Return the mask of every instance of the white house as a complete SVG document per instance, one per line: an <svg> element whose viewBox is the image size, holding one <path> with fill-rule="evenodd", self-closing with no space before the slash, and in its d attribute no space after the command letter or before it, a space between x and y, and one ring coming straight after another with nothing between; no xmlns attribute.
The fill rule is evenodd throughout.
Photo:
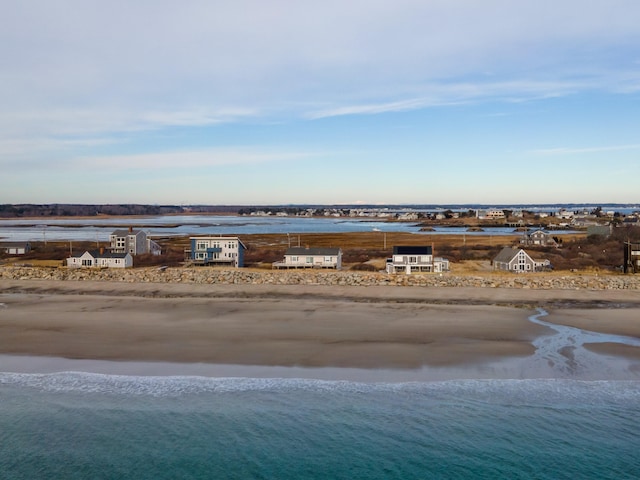
<svg viewBox="0 0 640 480"><path fill-rule="evenodd" d="M393 254L391 258L387 259L386 269L387 273L404 273L409 274L423 272L443 272L449 270L449 261L443 258L433 258L433 250L431 246L393 246Z"/></svg>
<svg viewBox="0 0 640 480"><path fill-rule="evenodd" d="M24 255L30 252L31 247L29 242L2 242L0 245L0 251L9 255Z"/></svg>
<svg viewBox="0 0 640 480"><path fill-rule="evenodd" d="M476 217L480 219L504 219L505 215L503 210L495 208L491 209L483 210L485 209L480 209L476 211Z"/></svg>
<svg viewBox="0 0 640 480"><path fill-rule="evenodd" d="M190 237L190 248L184 251L186 260L191 261L195 264L200 265L224 265L238 268L244 266L244 252L247 248L238 237Z"/></svg>
<svg viewBox="0 0 640 480"><path fill-rule="evenodd" d="M110 235L110 251L114 253L130 253L132 256L149 253L160 254L160 248L158 244L149 239L144 231L134 229L130 227L127 229L120 229L113 231Z"/></svg>
<svg viewBox="0 0 640 480"><path fill-rule="evenodd" d="M292 247L285 252L284 260L279 262L274 262L272 265L273 268L326 268L341 269L342 263L342 251L338 248L320 248Z"/></svg>
<svg viewBox="0 0 640 480"><path fill-rule="evenodd" d="M129 253L117 253L106 251L103 249L98 250L86 251L81 254L73 255L67 259L67 266L71 268L129 268L133 266L133 256Z"/></svg>
<svg viewBox="0 0 640 480"><path fill-rule="evenodd" d="M502 270L520 273L538 271L550 266L550 262L547 260L535 260L524 250L505 246L493 260L493 264L494 270Z"/></svg>

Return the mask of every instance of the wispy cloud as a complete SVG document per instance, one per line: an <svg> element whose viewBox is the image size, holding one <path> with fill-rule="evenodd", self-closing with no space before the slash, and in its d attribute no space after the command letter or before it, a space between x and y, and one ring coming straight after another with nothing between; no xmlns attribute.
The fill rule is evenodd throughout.
<svg viewBox="0 0 640 480"><path fill-rule="evenodd" d="M102 156L89 156L77 157L66 164L66 168L85 170L104 170L125 172L132 170L149 170L147 171L174 169L206 169L228 165L237 166L277 162L288 162L302 160L320 156L322 152L286 150L275 150L271 148L247 147L214 148L202 150L190 150L152 153Z"/></svg>
<svg viewBox="0 0 640 480"><path fill-rule="evenodd" d="M425 92L424 96L416 97L403 100L374 103L338 106L310 111L304 115L311 119L350 115L360 115L407 111L430 107L450 106L474 103L485 101L520 102L530 101L535 99L557 97L571 95L591 85L586 81L579 82L573 81L560 82L538 81L512 81L508 82L447 83L433 84L422 87Z"/></svg>
<svg viewBox="0 0 640 480"><path fill-rule="evenodd" d="M628 144L624 145L616 145L592 147L562 147L532 150L530 153L541 155L570 155L583 154L618 151L640 150L640 144Z"/></svg>

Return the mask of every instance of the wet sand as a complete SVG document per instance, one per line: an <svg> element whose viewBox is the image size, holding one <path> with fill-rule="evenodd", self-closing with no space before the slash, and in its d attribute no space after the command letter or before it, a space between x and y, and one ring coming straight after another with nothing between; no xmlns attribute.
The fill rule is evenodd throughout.
<svg viewBox="0 0 640 480"><path fill-rule="evenodd" d="M277 286L261 285L223 285L131 284L112 282L59 282L27 280L0 282L0 354L39 357L60 357L70 359L289 367L384 369L448 368L489 365L506 359L531 357L536 350L533 340L554 333L549 327L532 323L528 319L540 305L549 312L544 321L610 334L640 337L640 293L630 291L589 291L468 288ZM639 347L613 343L600 344L592 351L637 362Z"/></svg>

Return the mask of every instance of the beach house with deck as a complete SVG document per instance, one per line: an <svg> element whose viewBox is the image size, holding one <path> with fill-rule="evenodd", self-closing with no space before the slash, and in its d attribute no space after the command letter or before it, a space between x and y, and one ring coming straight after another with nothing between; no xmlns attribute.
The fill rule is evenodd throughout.
<svg viewBox="0 0 640 480"><path fill-rule="evenodd" d="M419 273L444 272L449 270L449 260L433 256L433 246L394 246L393 249L392 257L387 259L386 268L386 273L406 273L404 274Z"/></svg>
<svg viewBox="0 0 640 480"><path fill-rule="evenodd" d="M286 250L283 261L273 262L272 268L280 269L301 268L312 268L341 269L342 265L342 252L340 248L324 247L320 248L298 247L291 247Z"/></svg>
<svg viewBox="0 0 640 480"><path fill-rule="evenodd" d="M197 237L190 237L190 248L185 250L185 260L191 262L196 265L211 266L229 266L239 268L244 266L244 254L246 247L238 237L209 237L199 236Z"/></svg>

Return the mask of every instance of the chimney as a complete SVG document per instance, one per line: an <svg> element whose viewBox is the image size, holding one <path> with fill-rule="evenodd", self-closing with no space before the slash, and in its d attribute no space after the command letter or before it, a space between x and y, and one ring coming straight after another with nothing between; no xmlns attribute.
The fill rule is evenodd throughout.
<svg viewBox="0 0 640 480"><path fill-rule="evenodd" d="M132 233L133 231L133 227L131 226L129 226L129 233Z"/></svg>
<svg viewBox="0 0 640 480"><path fill-rule="evenodd" d="M104 253L104 247L101 246L99 250L100 255L103 255Z"/></svg>

